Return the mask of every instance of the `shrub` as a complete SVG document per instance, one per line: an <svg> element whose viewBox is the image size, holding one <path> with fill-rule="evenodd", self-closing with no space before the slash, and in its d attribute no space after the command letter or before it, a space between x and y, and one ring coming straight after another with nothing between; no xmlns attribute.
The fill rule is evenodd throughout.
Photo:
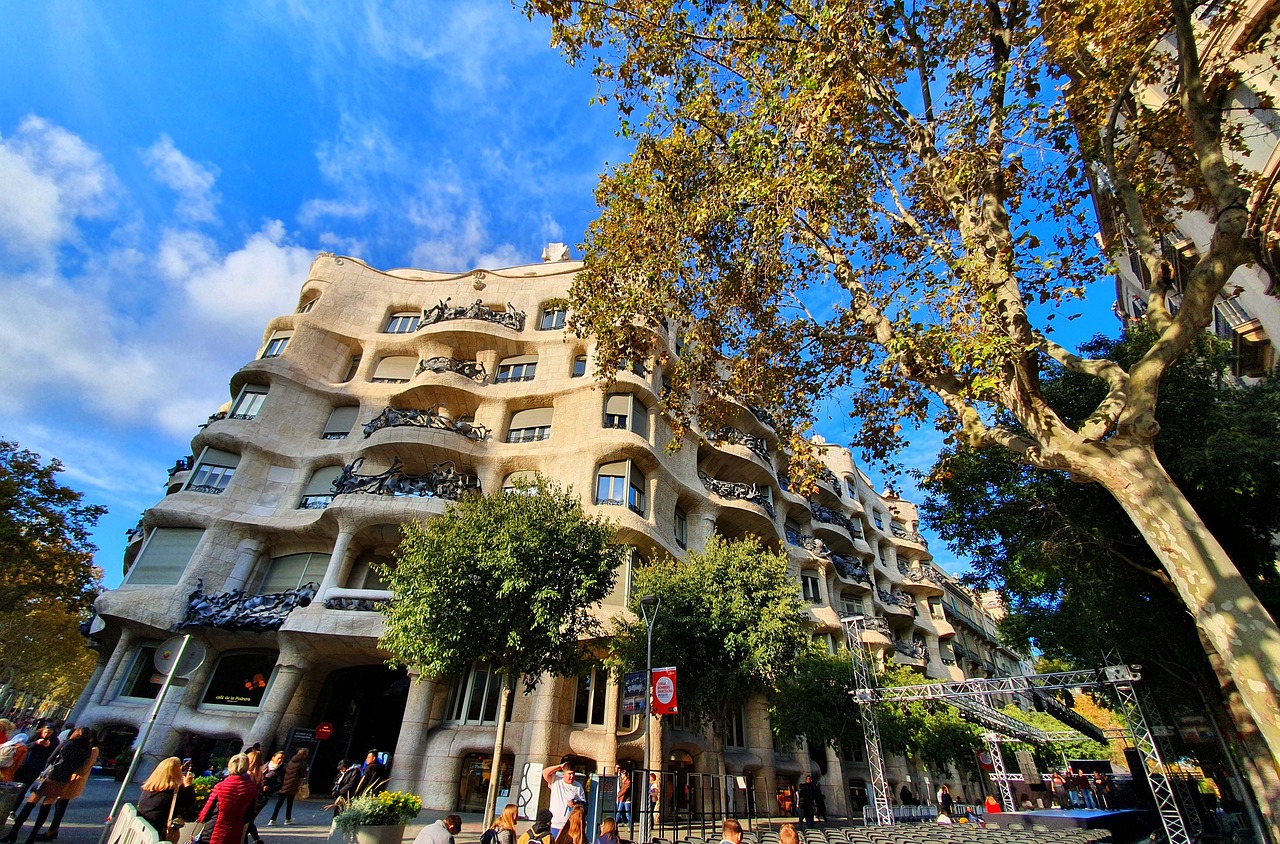
<svg viewBox="0 0 1280 844"><path fill-rule="evenodd" d="M383 792L375 794L366 794L351 800L334 820L338 828L349 832L360 826L395 825L405 824L417 817L423 805L419 796L406 792Z"/></svg>
<svg viewBox="0 0 1280 844"><path fill-rule="evenodd" d="M193 784L193 788L195 793L196 805L197 810L201 809L209 796L214 786L219 782L221 778L216 776L202 776L194 779Z"/></svg>

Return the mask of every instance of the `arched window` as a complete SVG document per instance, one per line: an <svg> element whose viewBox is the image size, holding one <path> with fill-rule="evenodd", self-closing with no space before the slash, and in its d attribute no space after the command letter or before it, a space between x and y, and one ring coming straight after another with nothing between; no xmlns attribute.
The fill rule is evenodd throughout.
<svg viewBox="0 0 1280 844"><path fill-rule="evenodd" d="M508 475L503 484L503 491L506 493L513 493L522 492L531 494L535 491L534 486L536 482L537 473L533 471L517 471Z"/></svg>
<svg viewBox="0 0 1280 844"><path fill-rule="evenodd" d="M274 651L256 651L223 654L213 672L201 700L201 706L247 708L258 708L270 685L278 654Z"/></svg>
<svg viewBox="0 0 1280 844"><path fill-rule="evenodd" d="M553 408L547 407L522 410L513 413L508 428L507 443L522 443L546 440L550 438L553 413Z"/></svg>
<svg viewBox="0 0 1280 844"><path fill-rule="evenodd" d="M413 377L417 364L417 358L413 356L387 356L378 361L373 374L370 380L374 383L406 383Z"/></svg>
<svg viewBox="0 0 1280 844"><path fill-rule="evenodd" d="M276 557L272 559L259 589L259 594L272 594L297 589L309 583L321 583L329 564L330 555L326 553L300 553Z"/></svg>

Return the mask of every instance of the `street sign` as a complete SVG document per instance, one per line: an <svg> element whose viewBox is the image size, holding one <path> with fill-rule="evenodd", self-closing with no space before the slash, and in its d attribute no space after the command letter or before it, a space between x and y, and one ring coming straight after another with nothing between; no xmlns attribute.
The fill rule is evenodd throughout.
<svg viewBox="0 0 1280 844"><path fill-rule="evenodd" d="M184 636L175 636L166 641L157 649L153 661L156 670L163 676L173 672L175 678L189 679L205 660L206 651L203 645L193 640L189 641L184 652L182 646ZM182 658L175 671L173 663L179 651L182 651Z"/></svg>
<svg viewBox="0 0 1280 844"><path fill-rule="evenodd" d="M333 733L333 725L329 722L322 722L315 728L314 735L317 740L324 740L330 738Z"/></svg>

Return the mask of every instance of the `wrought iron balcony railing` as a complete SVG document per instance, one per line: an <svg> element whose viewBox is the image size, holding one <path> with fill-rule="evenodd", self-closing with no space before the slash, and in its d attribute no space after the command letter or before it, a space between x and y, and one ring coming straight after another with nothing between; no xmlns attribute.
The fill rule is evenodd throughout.
<svg viewBox="0 0 1280 844"><path fill-rule="evenodd" d="M344 468L342 474L334 483L335 495L360 494L430 497L456 500L469 491L480 492L480 480L475 476L458 472L452 462L435 464L430 471L421 475L410 475L404 472L401 459L396 456L390 468L376 475L362 475L357 472L364 460L362 456Z"/></svg>
<svg viewBox="0 0 1280 844"><path fill-rule="evenodd" d="M400 426L428 428L455 432L475 441L482 442L488 439L491 433L488 427L464 420L455 420L431 410L401 409L385 407L379 415L363 426L363 434L366 439L380 429Z"/></svg>
<svg viewBox="0 0 1280 844"><path fill-rule="evenodd" d="M741 445L747 448L767 463L771 462L767 442L761 437L744 432L732 426L723 426L716 431L715 442Z"/></svg>
<svg viewBox="0 0 1280 844"><path fill-rule="evenodd" d="M892 592L882 589L876 589L881 602L887 606L895 606L909 610L914 610L916 605L915 599L905 593L899 592Z"/></svg>
<svg viewBox="0 0 1280 844"><path fill-rule="evenodd" d="M506 311L496 311L488 307L479 299L467 306L450 306L450 299L444 299L434 306L424 309L419 329L435 324L448 321L466 319L486 321L507 327L517 331L523 331L526 315L509 303Z"/></svg>
<svg viewBox="0 0 1280 844"><path fill-rule="evenodd" d="M850 517L835 510L810 500L809 507L812 517L815 521L842 527L854 537L863 539L863 533L860 526Z"/></svg>
<svg viewBox="0 0 1280 844"><path fill-rule="evenodd" d="M185 616L178 629L195 626L214 627L227 630L245 630L258 631L279 630L292 609L309 606L319 587L319 583L309 582L296 589L266 594L248 594L239 589L219 594L207 595L203 592L203 581L199 580L195 590L189 594Z"/></svg>
<svg viewBox="0 0 1280 844"><path fill-rule="evenodd" d="M920 660L927 660L928 655L927 646L923 643L918 641L908 642L904 640L895 638L893 641L894 648L900 653L908 657Z"/></svg>
<svg viewBox="0 0 1280 844"><path fill-rule="evenodd" d="M851 557L833 554L832 561L841 577L854 582L861 582L869 586L871 585L871 576L864 565L859 561Z"/></svg>
<svg viewBox="0 0 1280 844"><path fill-rule="evenodd" d="M435 373L453 372L475 381L483 383L487 375L487 371L482 363L469 360L460 360L443 356L438 356L420 360L415 371L415 376L427 371Z"/></svg>
<svg viewBox="0 0 1280 844"><path fill-rule="evenodd" d="M726 481L713 478L699 469L698 476L708 490L719 497L731 500L743 500L757 505L766 510L772 518L776 515L771 501L769 497L768 488L749 483Z"/></svg>

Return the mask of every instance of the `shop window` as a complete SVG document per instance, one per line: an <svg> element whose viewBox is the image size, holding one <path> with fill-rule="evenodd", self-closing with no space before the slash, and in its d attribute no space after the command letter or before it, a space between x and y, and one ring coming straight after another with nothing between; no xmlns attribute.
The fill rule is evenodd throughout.
<svg viewBox="0 0 1280 844"><path fill-rule="evenodd" d="M479 813L483 811L492 772L492 754L471 753L463 757L460 775L458 811L463 812ZM514 761L513 756L503 755L498 775L499 794L510 794Z"/></svg>
<svg viewBox="0 0 1280 844"><path fill-rule="evenodd" d="M586 673L578 677L575 697L573 723L592 726L605 726L605 707L608 673L603 667L594 666Z"/></svg>
<svg viewBox="0 0 1280 844"><path fill-rule="evenodd" d="M202 528L156 528L150 534L137 558L129 569L124 585L173 585L178 583L204 533Z"/></svg>
<svg viewBox="0 0 1280 844"><path fill-rule="evenodd" d="M277 658L276 652L243 652L223 655L214 670L201 701L202 705L248 708L259 707L269 685Z"/></svg>

